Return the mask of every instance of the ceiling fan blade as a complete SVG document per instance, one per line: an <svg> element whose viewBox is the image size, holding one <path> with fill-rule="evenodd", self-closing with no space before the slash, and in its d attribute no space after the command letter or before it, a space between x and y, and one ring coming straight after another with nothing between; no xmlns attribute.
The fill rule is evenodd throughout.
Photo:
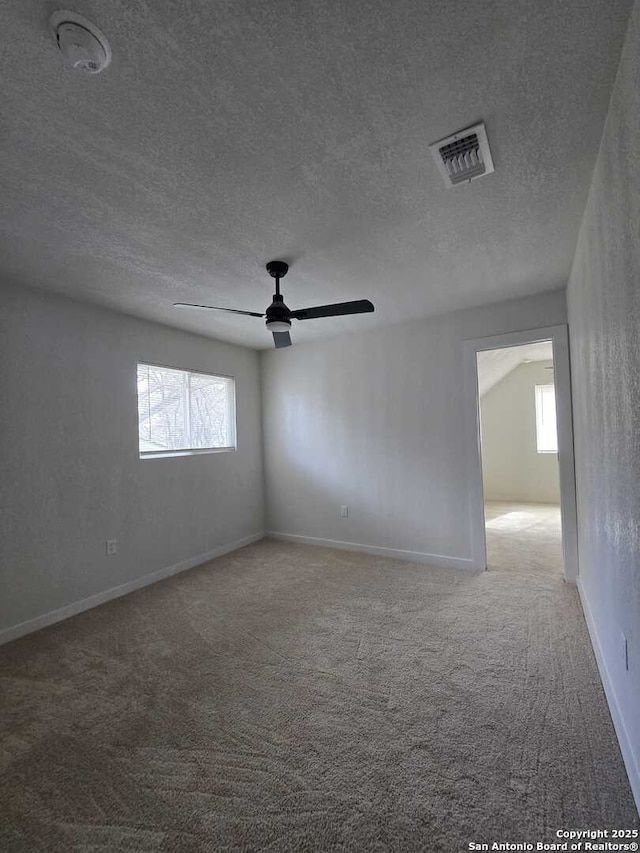
<svg viewBox="0 0 640 853"><path fill-rule="evenodd" d="M179 303L174 303L174 307L192 309L218 310L233 313L261 318L266 316L262 313L253 312L236 309L224 308L212 306L184 303L177 302Z"/></svg>
<svg viewBox="0 0 640 853"><path fill-rule="evenodd" d="M373 304L368 300L358 300L347 302L327 305L295 310L291 312L291 317L301 320L327 317L365 313L369 313L375 310Z"/></svg>
<svg viewBox="0 0 640 853"><path fill-rule="evenodd" d="M291 339L290 334L287 330L287 332L272 332L276 349L277 348L282 348L286 347L291 346Z"/></svg>

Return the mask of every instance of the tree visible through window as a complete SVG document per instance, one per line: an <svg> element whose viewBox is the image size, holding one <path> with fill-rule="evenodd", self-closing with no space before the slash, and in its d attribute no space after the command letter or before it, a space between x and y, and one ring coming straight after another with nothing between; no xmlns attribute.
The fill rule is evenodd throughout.
<svg viewBox="0 0 640 853"><path fill-rule="evenodd" d="M192 451L220 449L235 449L235 391L233 378L192 372L140 363L137 369L139 433L139 450L141 455L179 451Z"/></svg>
<svg viewBox="0 0 640 853"><path fill-rule="evenodd" d="M537 444L537 453L558 453L555 394L555 386L551 384L535 385L536 426Z"/></svg>

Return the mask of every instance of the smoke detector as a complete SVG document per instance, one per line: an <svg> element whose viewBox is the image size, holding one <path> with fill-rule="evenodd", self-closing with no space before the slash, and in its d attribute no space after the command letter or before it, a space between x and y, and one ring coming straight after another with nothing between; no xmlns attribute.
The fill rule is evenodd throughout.
<svg viewBox="0 0 640 853"><path fill-rule="evenodd" d="M110 64L112 56L110 46L104 34L92 23L77 13L61 10L53 13L49 21L51 29L59 49L64 58L65 64L76 70L92 74L99 73Z"/></svg>
<svg viewBox="0 0 640 853"><path fill-rule="evenodd" d="M466 183L493 172L494 167L484 123L480 123L433 143L429 147L439 171L448 187Z"/></svg>

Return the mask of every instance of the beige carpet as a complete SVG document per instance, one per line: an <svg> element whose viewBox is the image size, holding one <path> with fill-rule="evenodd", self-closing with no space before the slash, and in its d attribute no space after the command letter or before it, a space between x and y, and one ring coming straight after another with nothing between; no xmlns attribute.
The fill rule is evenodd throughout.
<svg viewBox="0 0 640 853"><path fill-rule="evenodd" d="M519 544L512 529L489 528L491 572L476 574L266 540L0 649L2 695L0 771L1 851L38 851L279 851L464 851L471 841L552 840L556 828L637 827L636 814L575 591L561 581L558 564L542 565L540 554L558 552L544 524L534 525Z"/></svg>
<svg viewBox="0 0 640 853"><path fill-rule="evenodd" d="M485 509L488 566L490 570L514 575L525 576L531 577L552 576L559 578L563 576L562 540L560 506L551 504L536 504L496 502L486 502Z"/></svg>

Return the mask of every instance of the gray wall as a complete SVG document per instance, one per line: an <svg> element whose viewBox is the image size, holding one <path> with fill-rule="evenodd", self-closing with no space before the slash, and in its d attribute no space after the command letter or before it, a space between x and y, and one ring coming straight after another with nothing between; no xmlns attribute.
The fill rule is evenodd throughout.
<svg viewBox="0 0 640 853"><path fill-rule="evenodd" d="M564 290L541 295L331 340L263 353L263 421L266 466L267 526L270 531L469 560L471 554L469 512L469 455L464 422L463 339L472 338L563 323L566 319ZM349 505L349 518L340 518L340 505Z"/></svg>
<svg viewBox="0 0 640 853"><path fill-rule="evenodd" d="M2 402L0 501L0 629L17 624L263 530L263 474L261 452L259 361L256 351L220 343L36 291L6 287L0 289L0 398ZM137 359L191 369L235 375L237 387L238 452L148 460L138 459L136 369ZM105 539L117 538L120 553L106 558Z"/></svg>
<svg viewBox="0 0 640 853"><path fill-rule="evenodd" d="M600 657L601 670L615 718L618 705L617 729L623 743L635 744L635 757L625 756L638 803L640 799L640 495L640 6L636 1L614 91L568 286L573 385L580 566L579 582ZM624 668L621 636L624 631L629 643L629 672Z"/></svg>
<svg viewBox="0 0 640 853"><path fill-rule="evenodd" d="M482 431L482 458L484 495L486 500L504 500L560 504L559 470L557 454L537 453L535 385L553 383L553 373L547 369L553 361L520 364L483 395L480 402Z"/></svg>

